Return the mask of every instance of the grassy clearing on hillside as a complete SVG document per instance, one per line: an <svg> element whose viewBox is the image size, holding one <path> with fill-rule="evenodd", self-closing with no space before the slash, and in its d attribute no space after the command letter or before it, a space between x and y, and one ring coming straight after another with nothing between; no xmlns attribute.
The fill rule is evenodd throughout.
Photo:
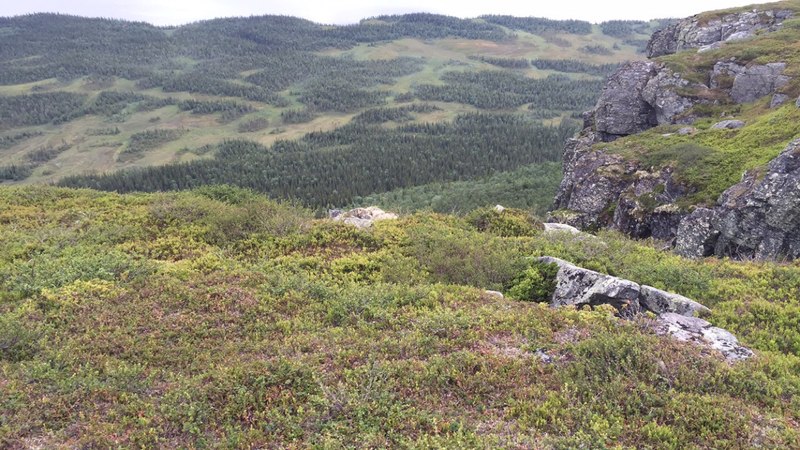
<svg viewBox="0 0 800 450"><path fill-rule="evenodd" d="M0 191L0 446L57 448L84 447L338 448L345 447L473 448L501 447L570 448L793 448L800 439L800 337L800 266L711 260L689 261L607 232L594 239L539 235L512 210L484 230L477 214L466 219L432 214L414 215L363 230L312 219L307 211L278 204L243 190L213 187L179 194L123 195L29 186ZM539 304L487 296L482 289L504 289L530 265L530 256L555 255L578 264L691 296L713 307L712 322L727 327L757 351L757 358L731 366L709 351L656 336L640 321L622 322L606 311L552 310ZM554 362L544 363L536 352L545 352Z"/></svg>
<svg viewBox="0 0 800 450"><path fill-rule="evenodd" d="M772 111L766 107L770 99L766 99L754 104L740 108L735 117L746 122L746 126L738 130L714 130L709 128L720 118L701 119L695 124L700 132L689 136L681 136L675 133L680 126L670 126L658 127L639 134L626 137L609 144L602 144L597 147L640 162L644 167L659 167L670 166L674 168L676 179L696 188L697 192L690 197L681 201L687 204L700 204L713 205L724 190L740 181L743 171L763 168L785 148L787 144L800 135L800 111L793 103Z"/></svg>

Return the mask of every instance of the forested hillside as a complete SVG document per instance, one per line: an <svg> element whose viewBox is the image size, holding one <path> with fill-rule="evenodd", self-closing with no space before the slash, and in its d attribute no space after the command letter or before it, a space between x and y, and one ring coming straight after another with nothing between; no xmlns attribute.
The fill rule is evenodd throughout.
<svg viewBox="0 0 800 450"><path fill-rule="evenodd" d="M660 22L610 22L595 26L586 22L491 16L468 20L429 14L375 17L350 26L329 27L296 18L276 16L217 19L174 28L158 28L147 24L47 14L0 18L0 183L59 182L68 186L87 186L121 191L174 189L223 182L250 187L280 198L294 198L314 207L351 204L356 198L413 186L469 180L544 162L559 162L563 139L579 128L578 113L592 106L607 74L623 61L640 58L644 40Z"/></svg>

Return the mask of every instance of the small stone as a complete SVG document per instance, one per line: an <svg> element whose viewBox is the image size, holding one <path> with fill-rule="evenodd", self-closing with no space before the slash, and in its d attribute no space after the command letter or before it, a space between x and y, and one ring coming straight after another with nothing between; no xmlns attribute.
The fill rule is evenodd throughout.
<svg viewBox="0 0 800 450"><path fill-rule="evenodd" d="M683 127L679 129L677 133L682 136L690 135L694 134L697 130L693 127Z"/></svg>
<svg viewBox="0 0 800 450"><path fill-rule="evenodd" d="M714 124L710 129L739 129L744 127L745 123L740 120L727 120Z"/></svg>
<svg viewBox="0 0 800 450"><path fill-rule="evenodd" d="M581 231L576 228L569 225L558 223L544 223L544 229L545 233L568 233L576 235L581 234Z"/></svg>
<svg viewBox="0 0 800 450"><path fill-rule="evenodd" d="M496 213L501 213L505 211L506 208L499 204L494 207L494 211L498 212Z"/></svg>
<svg viewBox="0 0 800 450"><path fill-rule="evenodd" d="M491 290L487 290L483 292L488 296L496 298L501 300L505 298L503 293L496 291Z"/></svg>
<svg viewBox="0 0 800 450"><path fill-rule="evenodd" d="M535 355L540 358L541 361L545 364L549 364L553 362L553 357L547 354L544 350L540 349L535 350Z"/></svg>
<svg viewBox="0 0 800 450"><path fill-rule="evenodd" d="M790 98L788 95L780 93L775 93L777 94L774 94L770 104L770 108L776 108L786 103Z"/></svg>
<svg viewBox="0 0 800 450"><path fill-rule="evenodd" d="M727 42L732 42L744 40L751 38L753 36L752 32L748 30L749 31L742 31L734 33L724 40Z"/></svg>

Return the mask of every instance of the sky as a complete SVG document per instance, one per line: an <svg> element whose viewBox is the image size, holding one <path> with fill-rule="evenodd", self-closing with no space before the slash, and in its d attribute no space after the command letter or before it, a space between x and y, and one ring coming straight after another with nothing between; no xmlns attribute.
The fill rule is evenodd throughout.
<svg viewBox="0 0 800 450"><path fill-rule="evenodd" d="M378 15L414 12L429 12L461 17L475 17L485 14L508 14L518 16L546 17L556 19L576 19L598 22L614 19L645 19L686 16L705 11L765 2L754 0L674 0L669 1L615 0L406 0L399 1L381 0L39 0L15 1L3 0L0 4L0 16L10 16L38 12L56 12L91 17L117 18L147 22L158 25L177 25L207 19L221 17L278 14L302 17L319 23L334 24L354 23L361 19Z"/></svg>

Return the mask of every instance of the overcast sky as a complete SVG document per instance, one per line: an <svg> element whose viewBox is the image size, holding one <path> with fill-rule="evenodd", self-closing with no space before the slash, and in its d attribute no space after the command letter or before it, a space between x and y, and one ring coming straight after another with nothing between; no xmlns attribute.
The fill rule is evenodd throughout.
<svg viewBox="0 0 800 450"><path fill-rule="evenodd" d="M343 24L356 22L360 19L378 15L411 12L429 12L464 17L474 17L484 14L505 14L563 19L579 19L597 22L613 19L643 19L687 16L704 11L752 4L755 0L673 0L669 1L613 0L406 0L399 1L381 0L24 0L1 0L0 5L0 16L9 16L37 12L56 12L93 17L107 17L143 21L159 25L174 25L218 17L281 14L303 17L321 23Z"/></svg>

